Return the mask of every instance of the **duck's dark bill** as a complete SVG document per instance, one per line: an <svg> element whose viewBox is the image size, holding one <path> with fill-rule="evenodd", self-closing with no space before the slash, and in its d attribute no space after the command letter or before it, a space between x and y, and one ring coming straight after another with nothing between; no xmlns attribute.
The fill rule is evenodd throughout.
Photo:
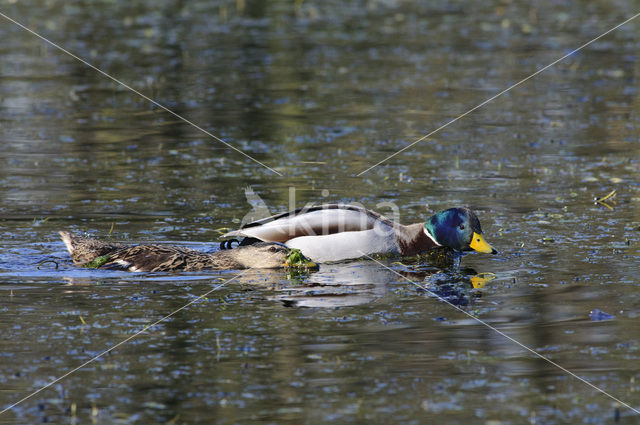
<svg viewBox="0 0 640 425"><path fill-rule="evenodd" d="M480 234L473 232L473 238L469 246L474 250L482 253L486 253L497 254L497 250L496 250L488 244Z"/></svg>

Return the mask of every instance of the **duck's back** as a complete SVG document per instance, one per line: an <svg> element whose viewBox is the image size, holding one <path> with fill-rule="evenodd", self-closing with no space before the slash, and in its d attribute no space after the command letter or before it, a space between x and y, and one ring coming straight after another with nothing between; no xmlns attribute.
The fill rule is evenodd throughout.
<svg viewBox="0 0 640 425"><path fill-rule="evenodd" d="M117 243L106 242L95 239L78 236L66 231L60 231L59 233L69 252L75 265L92 268L99 267L103 269L147 272L152 271L189 271L207 269L221 269L242 268L241 264L236 261L233 255L224 252L213 255L186 248L153 244L128 246Z"/></svg>
<svg viewBox="0 0 640 425"><path fill-rule="evenodd" d="M338 261L360 257L364 255L383 252L392 253L399 253L395 232L399 225L377 213L358 206L341 204L328 204L319 206L304 208L249 223L238 230L227 233L224 237L248 237L264 241L285 243L288 247L299 249L308 257L317 262Z"/></svg>
<svg viewBox="0 0 640 425"><path fill-rule="evenodd" d="M219 258L187 248L180 248L172 246L154 245L139 245L122 248L111 253L107 263L101 268L124 270L135 272L183 271L189 271L200 270L210 268L234 268L235 262L224 264L226 258Z"/></svg>
<svg viewBox="0 0 640 425"><path fill-rule="evenodd" d="M238 230L227 233L223 237L250 237L269 242L278 242L285 243L292 239L304 236L311 236L330 235L339 233L371 230L376 228L392 229L397 224L377 213L358 206L342 204L327 204L318 206L303 208L266 218L246 224Z"/></svg>

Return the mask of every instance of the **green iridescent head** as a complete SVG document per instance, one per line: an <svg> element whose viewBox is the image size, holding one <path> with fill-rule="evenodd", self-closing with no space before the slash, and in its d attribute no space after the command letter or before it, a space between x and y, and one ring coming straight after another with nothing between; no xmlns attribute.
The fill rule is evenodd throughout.
<svg viewBox="0 0 640 425"><path fill-rule="evenodd" d="M496 254L498 252L484 240L480 223L478 218L472 210L465 208L451 208L437 213L428 219L424 224L425 230L434 241L443 246L451 248L457 251L465 251L474 250L479 252Z"/></svg>

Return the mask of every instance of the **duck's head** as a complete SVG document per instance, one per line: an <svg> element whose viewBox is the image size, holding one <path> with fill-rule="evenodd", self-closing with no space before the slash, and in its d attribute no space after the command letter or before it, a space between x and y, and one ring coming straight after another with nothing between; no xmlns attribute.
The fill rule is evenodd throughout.
<svg viewBox="0 0 640 425"><path fill-rule="evenodd" d="M428 219L424 225L426 233L439 245L451 248L457 251L465 251L474 250L479 252L496 254L498 252L484 240L480 223L474 212L466 208L451 208L437 213Z"/></svg>
<svg viewBox="0 0 640 425"><path fill-rule="evenodd" d="M279 268L284 266L290 250L283 244L275 242L259 242L251 245L243 246L224 251L220 251L232 257L243 265L248 268Z"/></svg>

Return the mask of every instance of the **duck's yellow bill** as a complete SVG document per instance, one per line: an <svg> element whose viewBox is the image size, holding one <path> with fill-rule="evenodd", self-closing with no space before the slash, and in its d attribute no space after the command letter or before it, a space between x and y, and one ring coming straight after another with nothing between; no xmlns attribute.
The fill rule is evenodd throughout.
<svg viewBox="0 0 640 425"><path fill-rule="evenodd" d="M496 250L487 243L481 235L474 232L472 240L469 247L476 251L483 253L489 253L496 254L498 250Z"/></svg>

